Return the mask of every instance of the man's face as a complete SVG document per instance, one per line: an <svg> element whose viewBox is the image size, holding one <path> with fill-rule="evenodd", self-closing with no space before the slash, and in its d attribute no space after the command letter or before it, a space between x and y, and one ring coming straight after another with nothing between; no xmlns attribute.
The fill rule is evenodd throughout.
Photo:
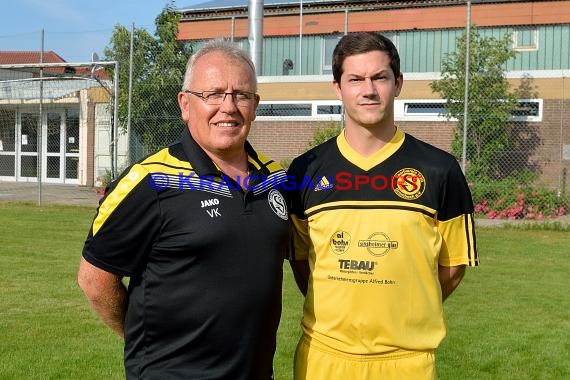
<svg viewBox="0 0 570 380"><path fill-rule="evenodd" d="M234 102L231 95L226 96L220 105L209 105L199 97L189 93L180 92L178 98L183 120L187 122L191 135L195 140L206 152L216 155L222 155L242 151L252 123L254 119L259 99L257 95L249 102ZM191 91L198 92L209 91L224 92L228 93L239 91L254 93L255 89L254 73L245 61L229 57L219 52L211 52L197 59L194 65L189 85Z"/></svg>
<svg viewBox="0 0 570 380"><path fill-rule="evenodd" d="M399 96L403 82L402 74L396 78L390 66L389 56L383 51L372 51L366 53L349 56L343 61L343 72L340 83L334 81L333 85L338 98L343 102L345 110L345 120L347 127L358 126L369 128L392 128L394 123L394 98Z"/></svg>

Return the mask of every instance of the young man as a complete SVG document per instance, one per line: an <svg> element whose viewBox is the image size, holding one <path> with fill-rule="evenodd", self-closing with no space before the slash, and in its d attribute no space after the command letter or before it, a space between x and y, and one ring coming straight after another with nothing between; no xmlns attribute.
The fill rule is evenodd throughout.
<svg viewBox="0 0 570 380"><path fill-rule="evenodd" d="M180 141L144 159L125 171L111 186L102 200L85 243L78 276L78 282L95 310L106 324L125 340L125 366L127 379L222 379L267 380L273 378L272 364L281 309L282 265L290 235L290 224L283 194L273 186L263 186L261 178L277 184L286 174L277 164L255 151L246 140L259 102L255 72L252 62L245 53L225 41L215 41L206 45L189 60L182 91L177 95L183 118L187 126ZM122 283L122 277L130 277L128 289Z"/></svg>
<svg viewBox="0 0 570 380"><path fill-rule="evenodd" d="M291 263L299 288L306 295L302 323L303 334L295 355L295 379L323 380L410 379L435 379L434 351L445 336L442 302L453 292L462 279L466 265L477 265L472 201L466 181L454 157L405 133L394 125L394 100L400 93L403 83L397 50L390 40L377 33L355 33L346 35L340 40L333 53L333 87L344 106L345 127L341 134L300 156L292 162L288 175L297 190L292 193L292 218L294 229Z"/></svg>

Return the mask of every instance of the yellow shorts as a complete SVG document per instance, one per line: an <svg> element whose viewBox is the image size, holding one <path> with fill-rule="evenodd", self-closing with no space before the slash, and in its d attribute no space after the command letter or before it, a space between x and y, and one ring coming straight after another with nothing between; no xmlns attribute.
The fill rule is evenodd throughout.
<svg viewBox="0 0 570 380"><path fill-rule="evenodd" d="M334 351L319 344L310 343L306 337L302 337L296 349L294 367L294 380L374 380L378 379L385 380L436 380L434 350L424 351L400 351L394 353L379 355L357 355Z"/></svg>

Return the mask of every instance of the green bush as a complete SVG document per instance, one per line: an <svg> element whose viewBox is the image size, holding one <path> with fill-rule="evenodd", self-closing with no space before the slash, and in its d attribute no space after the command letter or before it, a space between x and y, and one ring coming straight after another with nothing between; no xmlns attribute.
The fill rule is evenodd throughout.
<svg viewBox="0 0 570 380"><path fill-rule="evenodd" d="M332 121L323 128L319 128L314 132L313 137L308 146L307 150L317 146L323 143L331 138L338 136L338 135L342 129L342 124L339 122Z"/></svg>
<svg viewBox="0 0 570 380"><path fill-rule="evenodd" d="M513 178L497 181L490 181L472 182L470 185L475 206L475 215L484 215L493 219L531 219L539 220L555 218L566 214L570 205L570 201L569 197L547 188L528 184L524 184Z"/></svg>

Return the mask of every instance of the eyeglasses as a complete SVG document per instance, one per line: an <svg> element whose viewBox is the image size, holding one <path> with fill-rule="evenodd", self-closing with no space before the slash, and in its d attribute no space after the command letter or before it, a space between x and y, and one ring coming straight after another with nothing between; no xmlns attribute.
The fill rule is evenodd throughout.
<svg viewBox="0 0 570 380"><path fill-rule="evenodd" d="M237 106L242 105L243 106L250 105L250 102L254 99L256 94L254 93L242 91L230 92L206 91L200 92L196 92L188 90L183 91L189 93L196 96L200 98L208 105L219 105L223 103L227 95L231 95L232 100Z"/></svg>

